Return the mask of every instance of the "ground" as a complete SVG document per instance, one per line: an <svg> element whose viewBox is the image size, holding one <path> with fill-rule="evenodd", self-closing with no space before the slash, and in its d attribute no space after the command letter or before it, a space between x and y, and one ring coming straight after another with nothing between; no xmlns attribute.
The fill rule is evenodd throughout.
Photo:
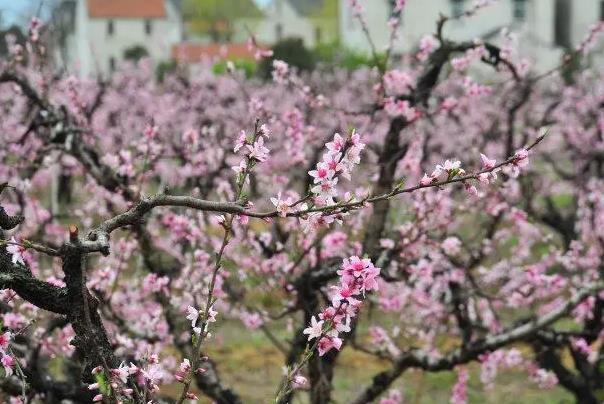
<svg viewBox="0 0 604 404"><path fill-rule="evenodd" d="M237 390L245 403L272 403L283 366L283 356L260 331L250 331L234 322L223 322L215 332L215 338L208 342L208 353L218 363L223 381ZM502 371L498 374L495 387L490 390L485 389L479 379L479 365L470 366L469 403L559 404L574 403L572 396L560 387L548 390L543 390L530 380L526 373L518 371ZM343 352L335 375L334 396L336 403L347 403L358 394L376 372L386 368L388 364L348 347ZM425 373L412 370L399 379L394 387L404 392L406 404L424 404L448 403L456 377L454 372ZM307 394L298 394L294 403L303 404L308 402ZM164 392L179 391L180 386L173 385L164 387Z"/></svg>

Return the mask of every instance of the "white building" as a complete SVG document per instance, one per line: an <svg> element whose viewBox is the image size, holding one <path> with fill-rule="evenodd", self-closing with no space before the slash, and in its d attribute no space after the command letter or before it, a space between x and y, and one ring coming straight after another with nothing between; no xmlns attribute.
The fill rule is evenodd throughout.
<svg viewBox="0 0 604 404"><path fill-rule="evenodd" d="M337 28L338 20L337 14L338 10L337 1L327 0L271 0L262 10L263 18L240 18L235 23L235 41L244 42L252 31L259 43L273 44L283 39L293 37L302 39L305 46L312 48L321 43L329 43L337 40L339 33ZM329 10L332 3L334 14L319 14L322 8Z"/></svg>
<svg viewBox="0 0 604 404"><path fill-rule="evenodd" d="M272 2L263 10L264 18L260 20L252 27L254 34L259 42L272 44L284 38L294 36L302 39L308 46L313 46L315 41L313 27L309 20L296 9L290 1L284 0L277 0ZM238 29L237 31L247 35L245 30Z"/></svg>
<svg viewBox="0 0 604 404"><path fill-rule="evenodd" d="M183 27L178 0L63 0L55 11L52 24L56 41L54 53L57 65L71 71L78 72L82 76L97 74L106 74L113 70L124 57L126 52L135 48L144 49L153 60L168 60L171 56L171 47L183 40Z"/></svg>
<svg viewBox="0 0 604 404"><path fill-rule="evenodd" d="M473 17L450 21L445 26L444 35L448 38L456 40L469 40L480 38L496 41L502 28L508 28L519 35L519 44L520 52L534 61L537 69L545 69L555 66L559 61L564 49L576 46L588 32L590 25L603 18L604 10L604 0L499 0L481 10ZM433 0L425 1L409 0L404 10L398 39L394 50L400 52L412 50L423 35L434 33L436 21L441 13L448 16L458 15L472 6L473 0ZM372 37L379 51L386 48L389 38L389 30L386 24L391 15L393 0L360 0L364 7L364 14ZM342 43L349 48L370 52L369 44L350 8L348 0L340 0L340 38Z"/></svg>

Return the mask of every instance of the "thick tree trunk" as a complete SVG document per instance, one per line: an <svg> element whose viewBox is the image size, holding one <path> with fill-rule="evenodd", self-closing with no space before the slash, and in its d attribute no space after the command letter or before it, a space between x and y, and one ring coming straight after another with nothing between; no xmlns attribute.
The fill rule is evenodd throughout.
<svg viewBox="0 0 604 404"><path fill-rule="evenodd" d="M98 366L102 366L110 368L116 368L118 364L101 318L97 310L98 301L92 297L85 285L85 276L84 257L76 251L66 253L63 263L63 268L70 306L66 317L72 325L76 335L72 343L76 348L76 353L83 362L83 378L90 378L92 369Z"/></svg>

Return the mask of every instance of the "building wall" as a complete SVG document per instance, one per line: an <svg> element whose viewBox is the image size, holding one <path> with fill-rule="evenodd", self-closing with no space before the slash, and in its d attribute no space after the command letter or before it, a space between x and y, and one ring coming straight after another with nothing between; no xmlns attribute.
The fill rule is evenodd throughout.
<svg viewBox="0 0 604 404"><path fill-rule="evenodd" d="M294 8L285 0L277 0L270 5L265 11L265 18L259 22L254 33L259 41L259 42L272 44L284 38L293 37L301 38L307 46L314 46L315 41L314 34L314 25L306 18L300 16ZM279 26L282 34L279 36Z"/></svg>
<svg viewBox="0 0 604 404"><path fill-rule="evenodd" d="M166 19L151 19L151 34L145 34L145 19L133 19L117 18L111 19L113 23L113 36L108 33L109 18L90 18L85 0L77 0L77 4L74 34L67 40L68 54L67 60L61 62L69 69L80 72L81 77L99 73L106 74L110 72L111 58L117 66L123 59L124 51L136 45L144 46L153 60L165 60L171 57L171 46L182 41L183 29L178 11L170 1L166 1Z"/></svg>
<svg viewBox="0 0 604 404"><path fill-rule="evenodd" d="M287 0L276 0L263 10L264 18L258 19L240 19L235 22L235 34L233 40L235 42L243 42L247 40L250 30L259 42L265 44L273 44L281 39L291 37L297 37L302 39L307 47L313 48L319 43L326 43L336 41L339 35L337 18L330 18L318 16L314 17L301 16L289 3ZM281 35L278 35L278 26L281 26Z"/></svg>
<svg viewBox="0 0 604 404"><path fill-rule="evenodd" d="M522 21L514 19L514 0L500 0L481 10L474 17L448 22L445 26L444 33L446 37L457 40L470 40L494 33L493 40L497 42L499 31L506 26L520 35L519 46L521 53L534 61L538 69L544 69L554 66L559 62L562 50L555 45L554 27L556 0L525 0L526 15ZM400 52L412 50L423 35L433 33L439 14L452 15L453 9L453 2L449 0L431 0L422 2L409 0L403 13L403 20L395 50ZM372 37L379 52L387 47L389 36L389 30L386 25L391 10L387 0L362 1L365 9L364 14ZM591 24L599 19L599 0L570 0L571 12L569 23L572 45L580 42ZM370 47L358 21L353 16L347 0L340 0L340 26L342 43L353 49L369 52ZM466 0L463 5L466 9L471 7L471 0Z"/></svg>
<svg viewBox="0 0 604 404"><path fill-rule="evenodd" d="M570 18L571 22L571 40L574 46L582 41L586 34L589 26L598 20L600 16L600 0L574 0L571 2L572 6L572 10Z"/></svg>

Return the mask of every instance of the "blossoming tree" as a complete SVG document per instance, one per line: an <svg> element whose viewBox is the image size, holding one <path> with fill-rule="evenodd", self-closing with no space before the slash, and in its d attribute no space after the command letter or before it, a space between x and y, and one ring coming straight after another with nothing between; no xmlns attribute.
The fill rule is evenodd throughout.
<svg viewBox="0 0 604 404"><path fill-rule="evenodd" d="M216 322L239 320L250 333L263 333L283 355L285 370L274 400L285 404L307 389L312 403L330 403L336 364L343 349L358 350L386 361L390 365L354 391L350 403L401 403L402 393L390 387L408 369L458 372L451 402L467 401L468 363L480 363L484 388L494 385L499 367L523 370L542 389L559 383L581 402L598 403L604 391L603 311L604 307L604 86L601 73L581 68L569 84L560 74L570 57L560 67L539 75L515 52L513 36L505 35L499 46L481 41L453 42L442 33L450 18L442 16L433 35L424 36L415 52L394 63L390 43L383 63L374 48L377 68L348 73L338 71L301 77L283 61L275 61L272 84L248 80L231 67L226 77L204 71L194 76L179 71L157 84L149 62L124 68L108 78L91 80L57 74L48 63L38 20L32 20L27 47L9 43L10 57L0 64L0 180L2 244L0 251L2 395L13 402L182 402L196 399L195 390L220 403L242 403L236 386L227 386L219 376L220 361L206 354ZM590 50L604 26L596 25L571 56L577 57ZM398 0L390 27L394 41L405 1ZM59 357L64 377L55 380L48 363ZM172 382L181 386L177 397L167 396L161 386ZM353 12L368 33L360 4L352 0ZM469 18L488 2L480 1L459 18ZM257 49L259 59L271 53Z"/></svg>

